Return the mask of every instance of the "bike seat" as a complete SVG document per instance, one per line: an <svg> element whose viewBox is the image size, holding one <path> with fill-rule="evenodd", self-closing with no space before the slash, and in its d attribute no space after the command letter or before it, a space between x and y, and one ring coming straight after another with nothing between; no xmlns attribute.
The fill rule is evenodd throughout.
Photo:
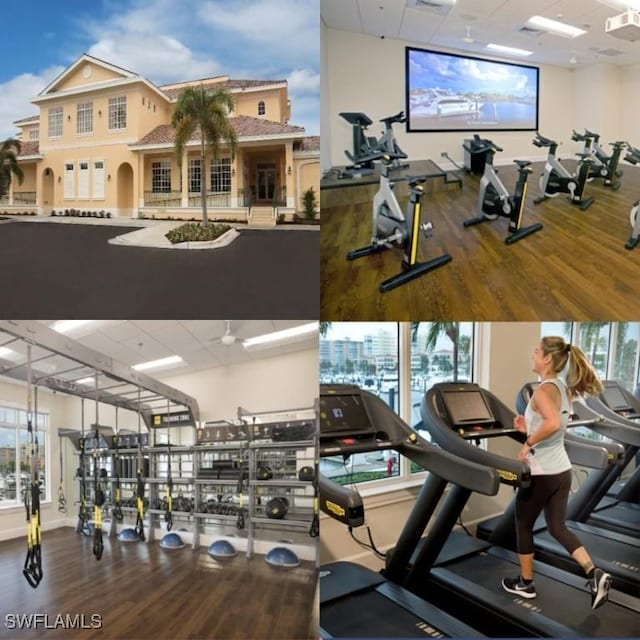
<svg viewBox="0 0 640 640"><path fill-rule="evenodd" d="M407 176L407 180L410 187L414 187L427 181L427 176Z"/></svg>
<svg viewBox="0 0 640 640"><path fill-rule="evenodd" d="M579 157L584 160L592 157L590 153L576 153L575 155Z"/></svg>
<svg viewBox="0 0 640 640"><path fill-rule="evenodd" d="M514 160L520 170L530 165L531 163L531 161L523 160Z"/></svg>

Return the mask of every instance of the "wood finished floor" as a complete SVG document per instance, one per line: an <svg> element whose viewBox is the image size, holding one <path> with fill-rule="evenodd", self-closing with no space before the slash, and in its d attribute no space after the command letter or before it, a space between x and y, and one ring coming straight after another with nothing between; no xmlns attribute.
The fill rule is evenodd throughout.
<svg viewBox="0 0 640 640"><path fill-rule="evenodd" d="M22 574L26 543L23 539L0 542L0 638L22 639L33 638L52 638L167 639L298 639L317 638L318 630L316 593L317 572L313 563L303 562L300 567L288 570L269 566L261 555L248 559L242 554L222 564L214 560L204 550L192 552L190 548L175 551L163 550L156 544L135 543L123 544L114 539L106 540L103 558L97 563L91 552L92 540L67 528L43 533L43 581L35 591L28 585ZM74 630L56 629L32 631L9 628L12 614L49 613L49 625L53 626L57 614L85 614L86 625L91 625L91 614L100 614L102 621L101 629Z"/></svg>
<svg viewBox="0 0 640 640"><path fill-rule="evenodd" d="M479 177L465 174L462 188L436 191L424 197L422 219L432 221L435 231L430 239L420 238L419 260L428 260L448 252L454 258L449 264L387 293L379 293L378 284L400 271L400 254L394 249L353 261L346 260L347 252L370 243L371 225L371 199L364 202L348 188L321 191L322 220L321 243L321 320L373 320L544 321L620 321L637 320L640 316L640 247L630 251L623 247L630 235L629 209L640 196L640 168L625 166L621 190L614 192L595 181L587 185L584 195L596 197L594 204L586 212L569 203L564 194L537 205L532 203L539 191L538 181L544 165L535 163L531 174L523 225L542 222L544 229L510 246L504 244L508 222L505 218L464 229L463 221L472 216L477 198ZM499 174L508 189L512 189L516 179L515 167L499 167ZM406 201L406 186L399 182L398 187L401 205Z"/></svg>

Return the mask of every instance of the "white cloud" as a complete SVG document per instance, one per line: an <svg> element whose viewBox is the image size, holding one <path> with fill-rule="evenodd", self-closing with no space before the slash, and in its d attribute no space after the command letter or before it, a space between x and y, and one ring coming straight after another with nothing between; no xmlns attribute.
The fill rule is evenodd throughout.
<svg viewBox="0 0 640 640"><path fill-rule="evenodd" d="M287 78L289 90L294 94L311 93L319 94L320 88L320 74L317 72L307 68L303 69L295 69Z"/></svg>
<svg viewBox="0 0 640 640"><path fill-rule="evenodd" d="M0 103L0 139L4 139L16 133L18 129L13 125L14 121L33 115L38 115L38 109L29 102L52 80L63 71L63 67L51 67L38 74L22 74L0 84L0 93L3 97Z"/></svg>
<svg viewBox="0 0 640 640"><path fill-rule="evenodd" d="M112 33L93 45L89 50L89 54L137 73L159 84L211 76L221 73L220 65L212 60L198 60L192 51L175 38L164 35L132 33Z"/></svg>

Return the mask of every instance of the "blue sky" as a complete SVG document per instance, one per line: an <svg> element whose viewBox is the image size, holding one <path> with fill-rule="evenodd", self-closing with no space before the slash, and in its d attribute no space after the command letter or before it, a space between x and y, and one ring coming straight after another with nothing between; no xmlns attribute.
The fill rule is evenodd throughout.
<svg viewBox="0 0 640 640"><path fill-rule="evenodd" d="M319 0L142 0L64 0L60 2L33 0L27 4L12 1L2 5L2 23L16 26L3 32L3 54L0 59L0 140L15 132L13 121L38 112L30 102L48 83L81 55L87 53L137 73L158 84L227 74L238 79L288 79L292 110L291 123L304 127L309 135L319 135Z"/></svg>

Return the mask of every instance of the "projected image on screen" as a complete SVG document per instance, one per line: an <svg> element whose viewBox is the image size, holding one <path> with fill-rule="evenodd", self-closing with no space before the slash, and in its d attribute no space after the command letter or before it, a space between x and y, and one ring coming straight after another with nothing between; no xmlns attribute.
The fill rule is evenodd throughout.
<svg viewBox="0 0 640 640"><path fill-rule="evenodd" d="M631 409L628 403L620 389L616 387L605 386L603 390L603 396L605 401L610 408L614 410L627 410Z"/></svg>
<svg viewBox="0 0 640 640"><path fill-rule="evenodd" d="M462 426L472 424L480 424L494 422L493 416L485 402L483 397L479 391L461 392L453 391L443 393L445 405L454 426Z"/></svg>
<svg viewBox="0 0 640 640"><path fill-rule="evenodd" d="M372 428L366 411L359 395L321 395L320 400L320 429L321 435L346 435L351 434L355 435L365 432L369 432Z"/></svg>
<svg viewBox="0 0 640 640"><path fill-rule="evenodd" d="M443 53L406 47L406 97L407 131L418 131L538 130L538 87L539 71L536 67L486 60L474 57Z"/></svg>

